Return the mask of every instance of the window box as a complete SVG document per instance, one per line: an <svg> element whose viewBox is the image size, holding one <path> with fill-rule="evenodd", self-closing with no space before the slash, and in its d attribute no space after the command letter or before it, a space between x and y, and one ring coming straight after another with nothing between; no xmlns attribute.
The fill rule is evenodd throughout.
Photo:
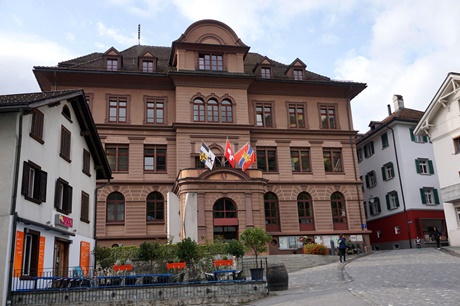
<svg viewBox="0 0 460 306"><path fill-rule="evenodd" d="M214 263L215 267L226 266L232 266L233 264L233 260L231 259L222 259L220 260L214 260Z"/></svg>
<svg viewBox="0 0 460 306"><path fill-rule="evenodd" d="M167 268L168 270L173 269L185 269L186 265L186 262L174 262L170 263L166 263Z"/></svg>
<svg viewBox="0 0 460 306"><path fill-rule="evenodd" d="M121 264L119 265L114 265L113 268L114 271L131 271L132 269L132 264L125 264L121 265Z"/></svg>

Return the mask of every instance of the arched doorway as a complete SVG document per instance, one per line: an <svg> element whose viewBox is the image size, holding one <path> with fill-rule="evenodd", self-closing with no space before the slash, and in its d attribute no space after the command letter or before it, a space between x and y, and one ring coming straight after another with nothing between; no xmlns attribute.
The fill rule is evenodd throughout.
<svg viewBox="0 0 460 306"><path fill-rule="evenodd" d="M231 199L227 198L220 198L214 203L213 208L213 239L215 240L221 238L225 240L231 240L235 239L238 240L238 217L237 206Z"/></svg>

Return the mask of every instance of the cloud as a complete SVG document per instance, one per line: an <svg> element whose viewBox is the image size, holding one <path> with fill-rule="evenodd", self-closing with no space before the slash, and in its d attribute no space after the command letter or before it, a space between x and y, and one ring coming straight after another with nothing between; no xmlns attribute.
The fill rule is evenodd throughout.
<svg viewBox="0 0 460 306"><path fill-rule="evenodd" d="M106 38L107 37L124 46L129 46L133 45L137 43L137 36L135 36L131 34L131 36L127 36L119 33L120 30L106 27L103 23L99 22L96 24L98 35L104 38Z"/></svg>
<svg viewBox="0 0 460 306"><path fill-rule="evenodd" d="M56 43L39 36L33 35L26 35L10 32L0 32L0 44L3 48L0 48L0 65L3 71L15 72L13 73L0 73L0 94L8 94L40 91L32 71L34 66L53 66L60 61L71 59L77 56L67 49L60 46Z"/></svg>

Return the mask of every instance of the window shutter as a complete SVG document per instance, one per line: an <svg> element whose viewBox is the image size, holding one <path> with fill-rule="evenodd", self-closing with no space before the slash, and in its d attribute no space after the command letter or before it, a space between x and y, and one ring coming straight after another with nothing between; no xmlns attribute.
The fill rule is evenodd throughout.
<svg viewBox="0 0 460 306"><path fill-rule="evenodd" d="M377 199L377 205L378 213L381 213L381 207L379 199Z"/></svg>
<svg viewBox="0 0 460 306"><path fill-rule="evenodd" d="M374 215L373 204L371 204L369 205L370 215Z"/></svg>
<svg viewBox="0 0 460 306"><path fill-rule="evenodd" d="M27 196L31 196L29 195L28 194L28 188L30 169L30 165L25 161L24 160L23 167L23 174L22 183L21 194Z"/></svg>
<svg viewBox="0 0 460 306"><path fill-rule="evenodd" d="M419 161L417 158L415 161L416 166L416 170L418 174L420 174L420 170Z"/></svg>
<svg viewBox="0 0 460 306"><path fill-rule="evenodd" d="M72 186L68 185L67 188L68 189L67 196L67 211L69 214L73 211L72 210L73 188Z"/></svg>
<svg viewBox="0 0 460 306"><path fill-rule="evenodd" d="M370 143L371 150L371 154L369 155L373 155L375 151L374 150L374 144L372 140Z"/></svg>
<svg viewBox="0 0 460 306"><path fill-rule="evenodd" d="M56 180L55 193L54 207L55 209L59 209L60 195L62 191L63 186L60 180ZM64 198L63 200L65 200Z"/></svg>
<svg viewBox="0 0 460 306"><path fill-rule="evenodd" d="M429 173L431 174L435 174L434 173L433 163L432 160L428 160Z"/></svg>
<svg viewBox="0 0 460 306"><path fill-rule="evenodd" d="M424 192L424 188L420 188L420 193L422 204L426 204L426 198Z"/></svg>
<svg viewBox="0 0 460 306"><path fill-rule="evenodd" d="M440 203L437 189L433 189L433 192L436 206L437 205L441 204Z"/></svg>
<svg viewBox="0 0 460 306"><path fill-rule="evenodd" d="M367 217L368 216L367 209L367 203L368 202L364 201L364 208L365 216Z"/></svg>
<svg viewBox="0 0 460 306"><path fill-rule="evenodd" d="M427 143L428 141L428 137L427 136L423 136L423 142Z"/></svg>
<svg viewBox="0 0 460 306"><path fill-rule="evenodd" d="M395 175L394 170L393 163L390 163L390 168L391 176L394 177Z"/></svg>
<svg viewBox="0 0 460 306"><path fill-rule="evenodd" d="M46 202L47 176L47 172L43 171L40 171L40 179L39 194L39 198L40 202Z"/></svg>
<svg viewBox="0 0 460 306"><path fill-rule="evenodd" d="M381 167L382 177L384 181L387 179L386 176L386 166L382 166L384 167Z"/></svg>
<svg viewBox="0 0 460 306"><path fill-rule="evenodd" d="M369 178L367 174L365 177L366 183L366 187L369 188Z"/></svg>
<svg viewBox="0 0 460 306"><path fill-rule="evenodd" d="M411 141L415 142L413 141L415 141L415 137L413 133L414 129L412 128L410 128L409 131L410 131L410 135Z"/></svg>
<svg viewBox="0 0 460 306"><path fill-rule="evenodd" d="M395 192L395 199L396 207L400 207L399 200L399 198L397 192Z"/></svg>
<svg viewBox="0 0 460 306"><path fill-rule="evenodd" d="M392 209L391 208L390 203L389 194L387 194L385 195L387 207L388 210Z"/></svg>

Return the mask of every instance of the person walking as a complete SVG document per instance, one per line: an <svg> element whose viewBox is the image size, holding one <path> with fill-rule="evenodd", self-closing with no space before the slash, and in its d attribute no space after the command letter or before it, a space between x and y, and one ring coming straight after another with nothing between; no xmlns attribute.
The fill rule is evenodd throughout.
<svg viewBox="0 0 460 306"><path fill-rule="evenodd" d="M340 258L340 262L342 262L342 257L343 259L343 261L346 262L346 252L347 246L346 239L342 233L340 236L340 237L337 242L338 246L338 249Z"/></svg>
<svg viewBox="0 0 460 306"><path fill-rule="evenodd" d="M431 235L433 239L434 240L435 240L437 245L437 249L440 249L440 238L441 234L438 230L437 227L433 227L433 231Z"/></svg>

